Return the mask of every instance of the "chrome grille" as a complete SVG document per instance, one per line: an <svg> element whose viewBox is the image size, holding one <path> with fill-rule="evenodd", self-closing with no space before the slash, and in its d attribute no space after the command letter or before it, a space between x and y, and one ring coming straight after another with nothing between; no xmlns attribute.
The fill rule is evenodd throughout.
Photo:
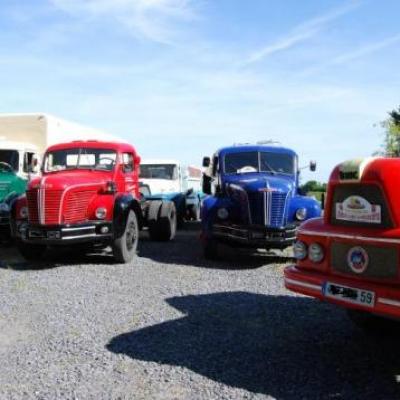
<svg viewBox="0 0 400 400"><path fill-rule="evenodd" d="M270 210L270 225L274 227L282 227L286 225L285 211L286 207L286 203L287 193L277 192L272 192Z"/></svg>
<svg viewBox="0 0 400 400"><path fill-rule="evenodd" d="M45 206L44 210L41 210L42 214L42 219L44 214L44 220L46 224L59 224L59 218L61 202L63 191L59 190L43 190L44 200L44 206Z"/></svg>
<svg viewBox="0 0 400 400"><path fill-rule="evenodd" d="M36 190L30 190L26 192L28 211L28 218L30 223L34 224L38 224L39 222L38 201L38 191Z"/></svg>
<svg viewBox="0 0 400 400"><path fill-rule="evenodd" d="M288 193L271 191L269 192L254 192L248 193L249 200L252 219L253 224L266 226L276 228L280 228L285 226L287 222L287 214L286 209Z"/></svg>
<svg viewBox="0 0 400 400"><path fill-rule="evenodd" d="M85 190L83 191L71 192L67 194L64 203L64 210L63 217L64 223L70 223L83 222L87 220L87 210L88 206L93 198L97 192L94 190Z"/></svg>

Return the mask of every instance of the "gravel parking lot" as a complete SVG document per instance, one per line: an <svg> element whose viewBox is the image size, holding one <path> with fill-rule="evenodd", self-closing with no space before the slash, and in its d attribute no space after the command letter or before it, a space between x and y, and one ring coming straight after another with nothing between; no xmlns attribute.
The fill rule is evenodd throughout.
<svg viewBox="0 0 400 400"><path fill-rule="evenodd" d="M50 253L47 262L40 265L30 265L23 262L12 248L0 247L0 399L264 399L399 399L397 376L400 372L400 361L397 338L384 335L367 336L351 324L342 310L309 298L295 296L284 289L282 283L282 269L291 260L283 254L249 258L230 254L228 262L210 262L203 260L198 242L198 226L191 225L179 233L175 243L155 243L148 241L145 232L135 265L115 265L108 254L77 257L70 251Z"/></svg>

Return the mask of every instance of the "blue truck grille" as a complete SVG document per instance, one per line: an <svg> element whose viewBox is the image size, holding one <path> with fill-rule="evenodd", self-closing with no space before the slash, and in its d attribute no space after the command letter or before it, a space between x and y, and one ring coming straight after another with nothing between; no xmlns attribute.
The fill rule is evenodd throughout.
<svg viewBox="0 0 400 400"><path fill-rule="evenodd" d="M283 227L287 224L286 209L286 203L287 193L277 192L270 192L266 193L262 192L253 193L248 193L252 223L258 225L262 225L277 228Z"/></svg>
<svg viewBox="0 0 400 400"><path fill-rule="evenodd" d="M270 207L271 211L270 216L270 225L276 227L281 227L286 225L285 216L286 201L287 193L273 192L272 195L272 201Z"/></svg>

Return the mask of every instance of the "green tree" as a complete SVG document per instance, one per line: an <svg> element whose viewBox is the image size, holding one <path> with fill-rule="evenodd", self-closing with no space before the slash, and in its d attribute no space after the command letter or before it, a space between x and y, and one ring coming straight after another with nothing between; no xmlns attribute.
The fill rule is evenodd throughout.
<svg viewBox="0 0 400 400"><path fill-rule="evenodd" d="M326 190L326 185L325 183L321 183L314 180L311 180L302 185L301 184L301 189L304 193L315 192L325 192Z"/></svg>
<svg viewBox="0 0 400 400"><path fill-rule="evenodd" d="M400 106L397 110L395 109L389 112L389 116L386 120L381 123L382 126L385 130L385 135L384 142L383 146L384 154L389 157L400 157Z"/></svg>

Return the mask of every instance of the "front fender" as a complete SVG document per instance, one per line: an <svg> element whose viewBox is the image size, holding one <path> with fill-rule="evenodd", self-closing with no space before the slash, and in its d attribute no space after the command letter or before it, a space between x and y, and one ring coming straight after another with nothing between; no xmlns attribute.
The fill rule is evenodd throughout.
<svg viewBox="0 0 400 400"><path fill-rule="evenodd" d="M128 216L130 211L132 210L136 213L140 229L143 225L143 218L141 209L139 201L135 197L130 194L122 194L115 197L114 207L113 220L114 236L116 239L121 237L125 231Z"/></svg>
<svg viewBox="0 0 400 400"><path fill-rule="evenodd" d="M292 198L290 204L288 218L289 222L297 221L295 216L296 212L299 208L305 208L307 211L306 219L315 218L321 216L321 207L320 202L313 198L306 196L299 196L299 195Z"/></svg>
<svg viewBox="0 0 400 400"><path fill-rule="evenodd" d="M202 203L201 212L201 222L203 235L207 236L211 234L212 226L218 218L217 216L217 212L219 208L224 207L228 209L228 210L232 210L234 206L232 202L228 197L210 196L206 196Z"/></svg>

